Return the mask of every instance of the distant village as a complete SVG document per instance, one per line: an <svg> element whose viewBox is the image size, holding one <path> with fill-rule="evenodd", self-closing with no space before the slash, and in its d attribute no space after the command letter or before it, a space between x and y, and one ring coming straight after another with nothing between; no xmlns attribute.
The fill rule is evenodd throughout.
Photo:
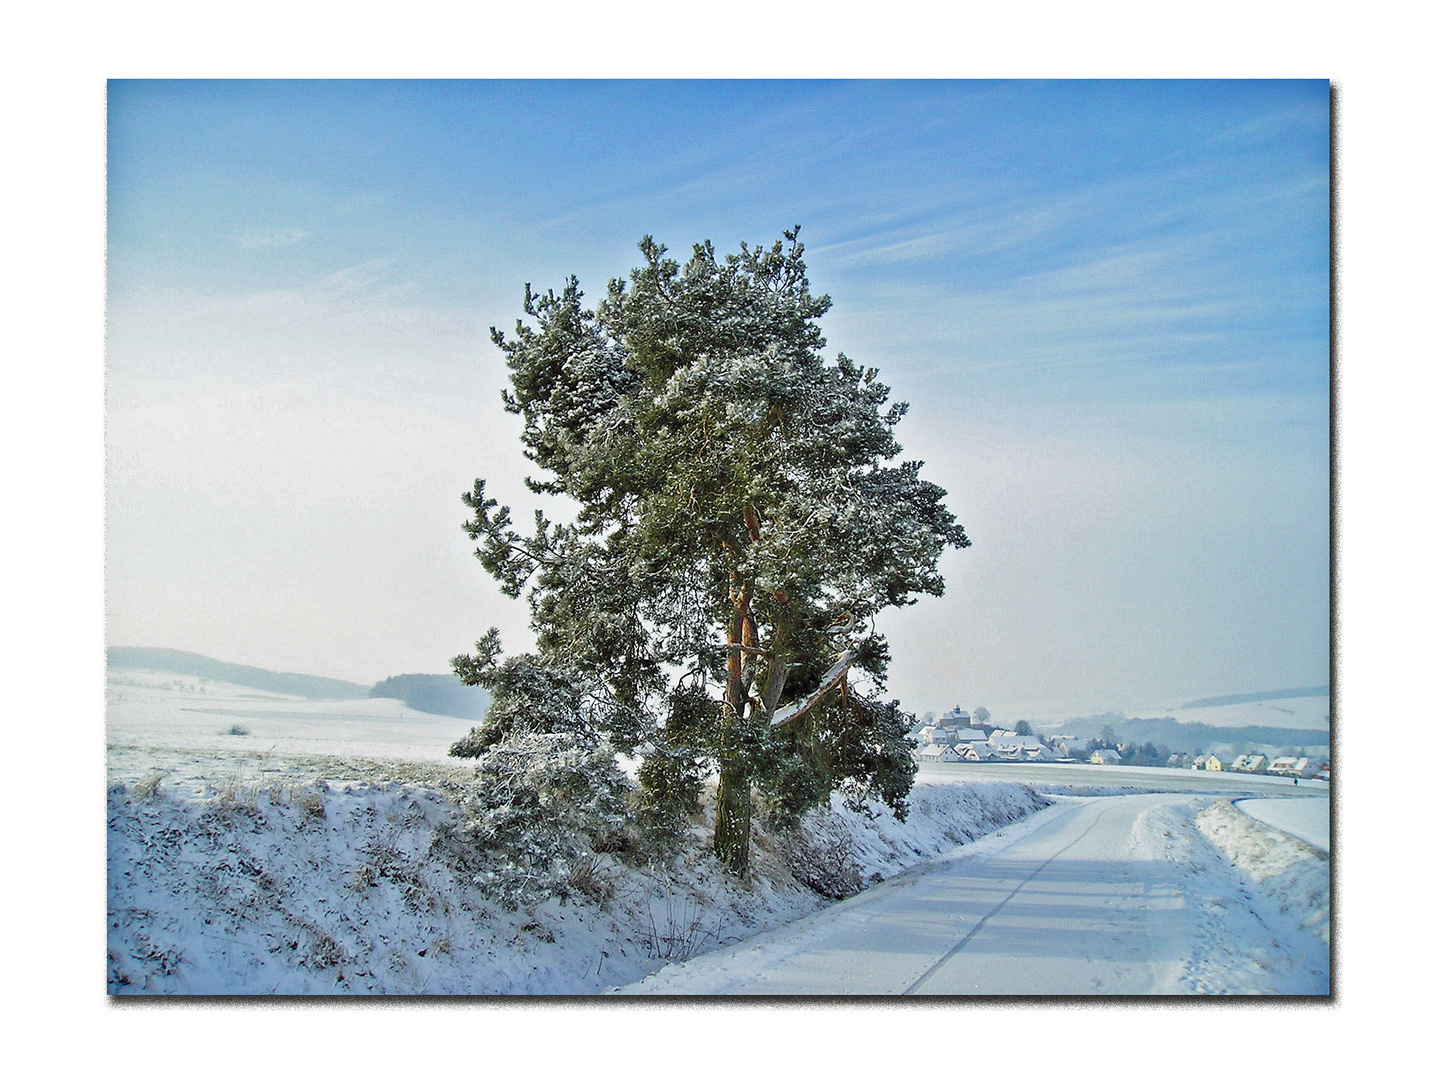
<svg viewBox="0 0 1440 1080"><path fill-rule="evenodd" d="M1238 754L1233 761L1226 761L1214 754L1199 756L1169 752L1169 748L1148 743L1129 745L1106 739L1062 734L1047 736L1037 735L1028 723L1020 721L1013 730L989 724L990 714L983 708L977 708L974 716L958 707L913 732L918 744L915 753L920 762L941 763L1016 762L1060 762L1176 768L1216 772L1235 772L1330 780L1330 762L1318 758L1284 755L1271 759L1262 754Z"/></svg>

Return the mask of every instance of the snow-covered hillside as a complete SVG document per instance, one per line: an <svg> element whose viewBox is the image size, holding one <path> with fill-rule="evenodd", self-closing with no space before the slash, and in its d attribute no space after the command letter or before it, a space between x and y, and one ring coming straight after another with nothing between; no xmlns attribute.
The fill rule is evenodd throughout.
<svg viewBox="0 0 1440 1080"><path fill-rule="evenodd" d="M445 754L470 723L411 711L392 700L309 702L163 673L112 672L108 721L108 983L112 993L589 993L637 979L672 958L709 949L783 923L1032 812L1049 800L1015 781L955 783L942 776L918 783L904 824L884 809L869 817L836 805L790 834L757 830L752 877L737 883L707 853L705 816L692 823L692 843L671 865L637 863L609 853L573 870L571 898L511 911L475 886L446 850L442 828L474 768Z"/></svg>
<svg viewBox="0 0 1440 1080"><path fill-rule="evenodd" d="M1266 701L1181 709L1166 712L1157 712L1153 715L1170 715L1182 723L1200 723L1221 727L1264 726L1328 731L1331 712L1330 696L1324 695L1298 698L1285 698ZM1135 715L1152 715L1149 711Z"/></svg>

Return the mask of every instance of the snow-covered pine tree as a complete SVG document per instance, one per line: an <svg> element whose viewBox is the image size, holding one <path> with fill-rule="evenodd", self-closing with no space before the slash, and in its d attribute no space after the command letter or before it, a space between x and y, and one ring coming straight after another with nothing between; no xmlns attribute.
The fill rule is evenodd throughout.
<svg viewBox="0 0 1440 1080"><path fill-rule="evenodd" d="M811 701L837 658L829 630L842 621L872 625L875 613L944 591L937 565L944 548L970 543L943 503L944 491L919 477L920 462L891 464L901 451L892 431L906 411L869 370L841 355L826 361L819 323L831 300L811 294L797 228L772 245L718 258L710 242L697 244L683 268L648 236L639 244L645 262L589 311L574 277L558 292L526 293L513 337L491 330L511 372L504 407L522 417L525 452L544 472L526 483L535 492L568 496L580 509L570 525L537 514L532 535L521 535L478 479L464 499L475 515L466 526L482 563L510 596L528 595L539 653L525 662L583 672L594 681L588 721L596 737L641 754L642 807L673 814L692 806L705 770L720 774L714 852L737 874L748 867L752 788L776 818L791 821L839 788L855 799L879 798L902 813L915 768L905 740L909 718L892 702L861 696L843 680L801 712L786 706ZM498 643L492 630L473 656L456 657L455 670L469 684L499 678ZM874 634L850 648L847 659L882 689L890 652L882 636Z"/></svg>
<svg viewBox="0 0 1440 1080"><path fill-rule="evenodd" d="M627 818L626 781L616 764L613 746L597 727L597 720L608 732L623 733L627 726L604 709L591 691L595 679L572 667L526 654L500 662L498 634L493 631L477 644L477 656L467 657L464 678L488 688L494 698L481 724L450 748L452 756L476 758L476 784L458 800L457 813L444 829L444 837L455 845L462 864L497 897L510 904L531 903L568 891L570 875L587 855L623 846Z"/></svg>

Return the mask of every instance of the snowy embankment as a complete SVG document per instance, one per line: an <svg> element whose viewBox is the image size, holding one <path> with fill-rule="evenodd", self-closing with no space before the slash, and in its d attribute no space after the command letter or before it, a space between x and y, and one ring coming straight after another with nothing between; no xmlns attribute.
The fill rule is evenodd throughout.
<svg viewBox="0 0 1440 1080"><path fill-rule="evenodd" d="M1132 850L1140 865L1149 868L1158 919L1152 935L1158 940L1174 939L1169 951L1182 959L1166 993L1322 995L1330 991L1328 860L1318 851L1246 817L1227 800L1190 797L1184 804L1161 805L1142 815L1132 836ZM1259 867L1269 859L1272 869L1289 866L1288 875L1266 875Z"/></svg>
<svg viewBox="0 0 1440 1080"><path fill-rule="evenodd" d="M1327 944L1330 940L1330 864L1328 854L1302 840L1271 827L1239 810L1228 801L1218 801L1197 815L1196 826L1254 885L1263 905L1271 909L1282 921L1295 923Z"/></svg>
<svg viewBox="0 0 1440 1080"><path fill-rule="evenodd" d="M186 758L185 776L112 777L108 798L108 986L111 993L252 994L288 993L519 994L590 993L635 980L667 963L777 926L1044 807L1050 801L1021 783L926 780L917 783L904 824L887 811L858 815L839 806L808 816L799 831L771 833L757 826L750 881L733 880L705 850L708 810L692 822L691 843L666 866L608 853L572 869L570 898L511 911L470 882L447 850L443 828L460 788L455 769L391 768L372 762L371 778L338 783L324 777L356 776L356 762L268 759L261 778L247 780L233 762L213 759L211 773L229 780L196 783L198 761Z"/></svg>

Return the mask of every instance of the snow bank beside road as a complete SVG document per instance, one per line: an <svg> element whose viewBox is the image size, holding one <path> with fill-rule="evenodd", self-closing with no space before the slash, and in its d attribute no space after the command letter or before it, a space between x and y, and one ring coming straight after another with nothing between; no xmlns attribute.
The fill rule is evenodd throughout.
<svg viewBox="0 0 1440 1080"><path fill-rule="evenodd" d="M453 789L412 769L395 769L407 782L371 778L341 785L316 778L328 774L319 758L293 762L269 758L263 782L245 782L230 759L216 759L211 775L232 777L208 786L185 780L113 780L108 799L108 988L111 993L250 994L290 993L527 994L588 993L641 978L667 961L738 940L798 918L846 894L1027 815L1049 802L1024 785L1002 782L920 782L904 824L884 810L860 815L836 806L788 834L757 829L751 881L737 882L704 849L710 821L693 822L695 842L669 868L634 866L606 854L576 877L572 898L509 912L467 879L435 843L440 826L453 811ZM329 775L354 775L353 763L337 762Z"/></svg>
<svg viewBox="0 0 1440 1080"><path fill-rule="evenodd" d="M1243 852L1259 853L1271 840L1246 833L1250 829L1271 832L1234 809L1229 803L1192 796L1180 802L1157 806L1140 817L1132 834L1132 849L1146 875L1154 919L1149 936L1153 945L1182 961L1166 975L1169 994L1317 995L1330 992L1330 956L1324 940L1300 924L1322 906L1328 923L1328 894L1287 905L1282 883L1273 879L1262 886L1237 858ZM1274 838L1303 848L1303 844L1275 833Z"/></svg>
<svg viewBox="0 0 1440 1080"><path fill-rule="evenodd" d="M1197 815L1196 825L1256 886L1277 912L1328 943L1330 939L1330 862L1327 854L1297 838L1281 832L1245 814L1229 802L1222 799Z"/></svg>

